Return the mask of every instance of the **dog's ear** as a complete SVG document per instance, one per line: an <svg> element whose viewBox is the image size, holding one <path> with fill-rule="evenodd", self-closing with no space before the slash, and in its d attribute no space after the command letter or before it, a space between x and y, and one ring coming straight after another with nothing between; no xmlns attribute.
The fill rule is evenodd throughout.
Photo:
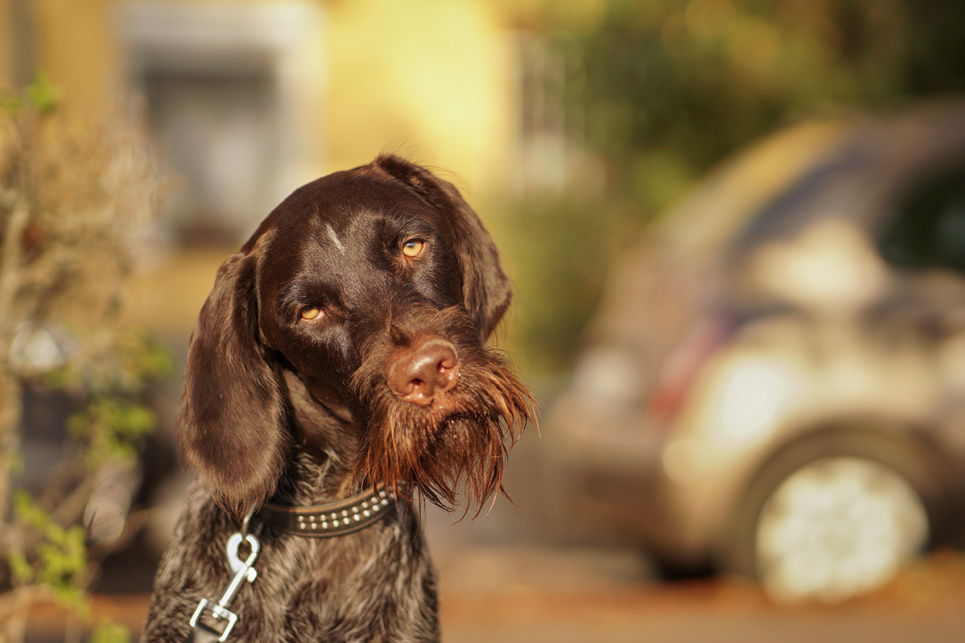
<svg viewBox="0 0 965 643"><path fill-rule="evenodd" d="M240 518L269 498L284 467L290 443L285 422L286 410L275 373L263 354L258 340L256 286L255 273L257 262L255 255L235 254L221 266L213 289L203 307L189 345L182 401L177 423L178 449L182 462L196 469L202 483L225 510Z"/></svg>
<svg viewBox="0 0 965 643"><path fill-rule="evenodd" d="M478 216L452 184L437 177L426 169L393 155L380 155L373 164L398 181L406 185L409 190L434 207L448 214L448 222L451 227L453 246L462 271L464 304L469 312L474 315L483 339L487 338L497 326L510 304L512 297L511 283L501 269L498 250Z"/></svg>

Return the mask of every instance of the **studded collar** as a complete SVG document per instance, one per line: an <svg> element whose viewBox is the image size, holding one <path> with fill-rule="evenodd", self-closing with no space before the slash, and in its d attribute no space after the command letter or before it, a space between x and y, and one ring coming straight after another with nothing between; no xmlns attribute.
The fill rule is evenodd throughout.
<svg viewBox="0 0 965 643"><path fill-rule="evenodd" d="M270 503L265 504L256 515L264 523L295 535L318 538L334 537L356 532L377 522L387 515L396 510L396 497L393 492L383 489L368 488L361 493L337 502L315 506L287 506Z"/></svg>

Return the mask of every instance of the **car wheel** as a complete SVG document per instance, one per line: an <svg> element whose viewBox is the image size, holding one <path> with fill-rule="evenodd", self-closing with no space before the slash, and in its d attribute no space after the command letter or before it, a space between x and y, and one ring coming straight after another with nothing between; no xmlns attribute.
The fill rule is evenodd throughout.
<svg viewBox="0 0 965 643"><path fill-rule="evenodd" d="M898 435L898 430L880 424L852 422L851 427L832 424L780 449L751 477L731 514L732 520L717 548L715 558L720 569L760 580L773 598L783 601L819 600L833 603L865 592L887 581L902 563L934 545L947 542L956 529L956 502L948 495L949 485L941 460L922 443Z"/></svg>
<svg viewBox="0 0 965 643"><path fill-rule="evenodd" d="M888 581L902 564L920 552L928 540L929 523L924 501L911 483L891 468L871 459L856 457L828 457L806 464L779 482L762 507L752 533L756 574L767 592L776 599L783 601L819 600L833 602L864 593Z"/></svg>

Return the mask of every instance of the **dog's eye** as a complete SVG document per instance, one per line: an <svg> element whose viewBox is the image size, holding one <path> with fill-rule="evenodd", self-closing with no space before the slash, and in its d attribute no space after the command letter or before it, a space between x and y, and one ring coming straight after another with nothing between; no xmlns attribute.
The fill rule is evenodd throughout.
<svg viewBox="0 0 965 643"><path fill-rule="evenodd" d="M403 255L408 258L416 258L423 252L427 244L425 240L414 238L405 242L402 248Z"/></svg>
<svg viewBox="0 0 965 643"><path fill-rule="evenodd" d="M300 310L300 319L307 321L315 321L320 319L324 316L324 312L321 308L317 307L308 307Z"/></svg>

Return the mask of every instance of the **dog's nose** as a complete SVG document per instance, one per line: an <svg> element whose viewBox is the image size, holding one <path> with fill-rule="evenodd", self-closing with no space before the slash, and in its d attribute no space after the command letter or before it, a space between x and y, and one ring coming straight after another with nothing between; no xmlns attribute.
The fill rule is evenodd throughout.
<svg viewBox="0 0 965 643"><path fill-rule="evenodd" d="M435 396L454 387L458 378L459 370L459 363L457 351L451 343L441 338L432 338L400 352L390 361L386 371L387 380L390 390L404 400L422 406L430 404Z"/></svg>

